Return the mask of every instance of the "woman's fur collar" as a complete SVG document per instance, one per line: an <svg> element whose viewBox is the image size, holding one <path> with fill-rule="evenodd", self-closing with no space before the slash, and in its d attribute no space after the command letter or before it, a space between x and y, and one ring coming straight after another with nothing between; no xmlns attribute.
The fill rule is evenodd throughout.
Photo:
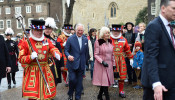
<svg viewBox="0 0 175 100"><path fill-rule="evenodd" d="M107 42L103 39L99 39L98 41L100 46L101 45L104 43L105 43ZM111 43L112 43L112 40L108 39L108 42Z"/></svg>

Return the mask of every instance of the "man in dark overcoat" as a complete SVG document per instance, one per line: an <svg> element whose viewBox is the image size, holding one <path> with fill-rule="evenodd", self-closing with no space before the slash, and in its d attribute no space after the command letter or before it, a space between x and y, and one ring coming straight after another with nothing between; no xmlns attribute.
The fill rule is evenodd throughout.
<svg viewBox="0 0 175 100"><path fill-rule="evenodd" d="M11 65L10 60L9 53L7 47L5 43L4 37L1 35L0 36L0 49L1 47L0 52L0 85L1 83L1 79L5 77L6 77L6 73L9 73L11 70L10 63Z"/></svg>

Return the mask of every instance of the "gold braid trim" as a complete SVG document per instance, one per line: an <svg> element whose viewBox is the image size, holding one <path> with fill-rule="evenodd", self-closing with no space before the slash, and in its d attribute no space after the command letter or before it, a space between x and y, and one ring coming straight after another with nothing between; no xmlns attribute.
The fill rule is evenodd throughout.
<svg viewBox="0 0 175 100"><path fill-rule="evenodd" d="M125 52L127 53L131 51L129 50L127 51Z"/></svg>
<svg viewBox="0 0 175 100"><path fill-rule="evenodd" d="M53 58L54 67L56 76L56 78L59 78L56 66L56 64Z"/></svg>
<svg viewBox="0 0 175 100"><path fill-rule="evenodd" d="M64 42L62 43L64 43L67 37L64 35L64 32L63 34L58 37Z"/></svg>

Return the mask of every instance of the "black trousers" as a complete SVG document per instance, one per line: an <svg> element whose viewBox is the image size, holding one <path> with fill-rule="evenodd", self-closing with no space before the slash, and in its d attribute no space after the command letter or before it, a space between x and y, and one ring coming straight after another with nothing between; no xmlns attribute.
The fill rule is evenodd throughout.
<svg viewBox="0 0 175 100"><path fill-rule="evenodd" d="M130 62L128 58L125 58L127 68L128 80L130 82L137 82L137 78L134 70L130 64Z"/></svg>
<svg viewBox="0 0 175 100"><path fill-rule="evenodd" d="M106 86L101 86L99 91L98 98L98 99L102 99L102 95L104 92L106 99L106 100L110 100L109 96L108 87Z"/></svg>
<svg viewBox="0 0 175 100"><path fill-rule="evenodd" d="M144 91L143 98L143 100L154 100L154 90L153 92L152 88L149 88L143 87ZM175 88L171 88L173 89L168 89L168 92L163 92L163 100L175 100Z"/></svg>
<svg viewBox="0 0 175 100"><path fill-rule="evenodd" d="M15 79L15 74L17 73L13 72L15 73L7 73L7 78L8 84L11 84L11 78L14 83Z"/></svg>
<svg viewBox="0 0 175 100"><path fill-rule="evenodd" d="M0 78L0 86L1 84L1 79L3 78Z"/></svg>

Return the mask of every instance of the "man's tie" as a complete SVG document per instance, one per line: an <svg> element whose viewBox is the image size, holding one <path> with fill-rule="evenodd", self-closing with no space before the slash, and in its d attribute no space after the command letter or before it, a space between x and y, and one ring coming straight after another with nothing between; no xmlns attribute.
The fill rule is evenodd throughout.
<svg viewBox="0 0 175 100"><path fill-rule="evenodd" d="M173 39L174 35L173 32L173 28L169 23L168 25L170 28L171 39L174 47L175 49L174 37Z"/></svg>

